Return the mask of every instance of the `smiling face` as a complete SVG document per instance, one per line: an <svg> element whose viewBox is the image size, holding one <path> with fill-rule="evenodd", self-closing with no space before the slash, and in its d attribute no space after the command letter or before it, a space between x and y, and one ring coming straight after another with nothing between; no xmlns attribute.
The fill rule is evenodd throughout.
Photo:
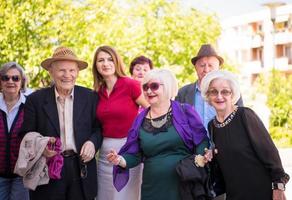
<svg viewBox="0 0 292 200"><path fill-rule="evenodd" d="M147 72L151 69L148 63L144 63L142 64L137 64L133 67L132 78L140 82L142 82L143 79L146 72Z"/></svg>
<svg viewBox="0 0 292 200"><path fill-rule="evenodd" d="M53 79L57 90L60 95L69 95L72 90L75 84L79 71L78 65L76 62L72 61L57 61L53 63L49 69L50 74L52 78Z"/></svg>
<svg viewBox="0 0 292 200"><path fill-rule="evenodd" d="M17 69L13 68L10 68L6 73L6 74L1 77L1 85L2 91L4 95L4 96L9 95L14 95L18 94L21 88L22 80L21 74L20 73Z"/></svg>
<svg viewBox="0 0 292 200"><path fill-rule="evenodd" d="M105 78L116 75L115 74L115 67L113 59L110 54L107 53L103 51L100 51L97 56L96 63L96 68L99 74L104 78Z"/></svg>
<svg viewBox="0 0 292 200"><path fill-rule="evenodd" d="M231 111L233 107L232 98L232 90L228 81L227 80L219 79L214 79L211 83L208 90L207 95L209 103L215 108L217 112L227 112Z"/></svg>
<svg viewBox="0 0 292 200"><path fill-rule="evenodd" d="M152 79L146 83L142 85L144 95L146 99L150 105L150 106L155 105L160 105L164 103L169 101L169 100L164 93L164 89L163 85L159 80L155 79Z"/></svg>

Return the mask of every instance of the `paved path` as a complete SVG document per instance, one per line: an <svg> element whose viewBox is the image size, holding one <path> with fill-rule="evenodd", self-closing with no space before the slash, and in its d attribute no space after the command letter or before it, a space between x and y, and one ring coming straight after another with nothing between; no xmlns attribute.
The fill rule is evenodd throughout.
<svg viewBox="0 0 292 200"><path fill-rule="evenodd" d="M286 194L287 200L292 200L292 148L287 148L289 149L279 149L279 151L282 161L282 163L287 174L288 173L290 177L290 180L286 186Z"/></svg>

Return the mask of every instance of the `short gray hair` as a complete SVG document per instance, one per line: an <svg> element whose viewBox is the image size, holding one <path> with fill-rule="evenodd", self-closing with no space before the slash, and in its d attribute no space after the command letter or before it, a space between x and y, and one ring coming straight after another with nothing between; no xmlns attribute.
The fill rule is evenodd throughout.
<svg viewBox="0 0 292 200"><path fill-rule="evenodd" d="M175 99L173 98L177 95L178 89L178 85L176 77L174 75L170 70L166 69L155 69L148 71L145 75L144 80L143 78L142 85L143 85L149 82L150 80L155 79L159 80L163 86L165 95L170 99Z"/></svg>
<svg viewBox="0 0 292 200"><path fill-rule="evenodd" d="M202 79L200 87L202 97L209 103L208 94L209 87L212 81L216 79L225 80L228 82L232 91L232 103L235 104L239 100L240 96L240 87L238 82L234 74L228 71L222 70L217 70L210 72Z"/></svg>
<svg viewBox="0 0 292 200"><path fill-rule="evenodd" d="M1 67L0 71L0 75L1 77L5 75L6 75L7 71L9 71L11 69L17 69L15 70L19 71L21 78L21 91L24 92L26 91L27 83L27 78L25 74L24 69L16 62L8 62L4 64ZM0 89L2 90L2 88L0 85Z"/></svg>

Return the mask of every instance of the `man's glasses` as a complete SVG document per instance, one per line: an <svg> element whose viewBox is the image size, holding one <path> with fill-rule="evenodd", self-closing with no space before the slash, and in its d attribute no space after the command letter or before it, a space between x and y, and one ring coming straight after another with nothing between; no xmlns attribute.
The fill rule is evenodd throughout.
<svg viewBox="0 0 292 200"><path fill-rule="evenodd" d="M230 90L224 89L220 91L219 91L215 89L210 89L212 90L208 90L207 94L210 96L214 96L213 97L220 95L219 94L222 96L226 97L231 95L232 93L232 91Z"/></svg>
<svg viewBox="0 0 292 200"><path fill-rule="evenodd" d="M6 75L2 75L4 76L1 76L1 81L5 81L6 82L10 80L11 78L13 82L19 82L20 81L20 77L17 75L10 76Z"/></svg>
<svg viewBox="0 0 292 200"><path fill-rule="evenodd" d="M164 85L163 84L156 82L151 82L153 83L149 83L143 84L142 89L143 87L143 91L147 92L150 87L151 91L155 91L159 89L160 85Z"/></svg>

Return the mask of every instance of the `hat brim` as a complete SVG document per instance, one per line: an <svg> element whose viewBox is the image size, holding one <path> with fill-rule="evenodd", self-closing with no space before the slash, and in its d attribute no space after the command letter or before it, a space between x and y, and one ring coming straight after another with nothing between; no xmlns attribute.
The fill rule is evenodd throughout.
<svg viewBox="0 0 292 200"><path fill-rule="evenodd" d="M41 65L44 69L49 70L49 67L50 69L52 63L56 61L73 61L77 63L78 65L79 70L83 70L83 69L87 68L88 64L87 62L81 60L68 58L48 58L41 62Z"/></svg>
<svg viewBox="0 0 292 200"><path fill-rule="evenodd" d="M196 65L196 62L201 58L205 57L209 57L213 56L217 58L219 60L219 64L220 66L224 63L224 59L221 57L217 55L209 55L207 56L197 56L192 58L191 61L193 65Z"/></svg>

